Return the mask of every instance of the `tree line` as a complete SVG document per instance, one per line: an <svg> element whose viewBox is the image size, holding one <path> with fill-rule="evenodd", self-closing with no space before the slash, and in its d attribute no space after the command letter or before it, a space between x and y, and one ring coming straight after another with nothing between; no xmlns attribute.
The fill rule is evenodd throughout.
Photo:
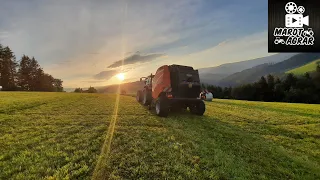
<svg viewBox="0 0 320 180"><path fill-rule="evenodd" d="M302 76L296 76L291 73L286 75L283 79L270 74L266 76L262 76L259 81L234 87L224 87L224 88L217 86L209 85L207 86L203 85L201 86L214 94L214 98L229 99L233 99L255 101L280 102L305 103L320 103L320 65L318 64L315 72L310 73L306 73Z"/></svg>
<svg viewBox="0 0 320 180"><path fill-rule="evenodd" d="M41 67L38 62L34 57L30 58L29 56L23 55L19 61L17 61L15 56L12 50L7 46L5 47L0 44L0 85L3 91L49 91L62 92L63 88L62 83L64 82L60 79L57 79L52 76L44 71Z"/></svg>
<svg viewBox="0 0 320 180"><path fill-rule="evenodd" d="M98 93L97 89L95 89L95 88L90 86L87 90L83 90L82 88L77 88L73 91L76 93Z"/></svg>

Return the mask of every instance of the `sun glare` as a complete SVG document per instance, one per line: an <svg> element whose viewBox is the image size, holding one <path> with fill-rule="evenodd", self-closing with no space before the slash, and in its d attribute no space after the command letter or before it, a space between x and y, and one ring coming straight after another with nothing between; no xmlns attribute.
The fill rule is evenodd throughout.
<svg viewBox="0 0 320 180"><path fill-rule="evenodd" d="M120 73L115 76L121 81L122 81L126 78L125 77L124 73Z"/></svg>

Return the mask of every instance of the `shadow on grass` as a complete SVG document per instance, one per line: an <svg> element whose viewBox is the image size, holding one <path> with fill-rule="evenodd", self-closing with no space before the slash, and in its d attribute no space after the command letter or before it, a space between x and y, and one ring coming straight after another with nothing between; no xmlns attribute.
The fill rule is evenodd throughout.
<svg viewBox="0 0 320 180"><path fill-rule="evenodd" d="M182 113L184 114L174 114L164 122L173 133L180 137L181 140L194 145L194 154L197 154L201 160L199 165L202 172L200 173L206 178L214 173L220 178L232 179L236 178L253 179L316 179L320 178L319 168L316 162L306 161L301 158L292 156L282 147L276 144L267 141L261 136L248 132L237 126L219 120L213 117L205 116L195 116Z"/></svg>
<svg viewBox="0 0 320 180"><path fill-rule="evenodd" d="M157 127L165 128L167 135L171 134L177 143L181 145L181 154L185 157L194 157L198 159L196 164L186 164L186 161L175 156L171 160L177 165L173 167L167 167L171 170L179 169L179 172L169 172L187 178L189 173L193 174L200 179L320 179L320 171L318 163L307 156L303 157L295 156L290 152L279 144L267 140L263 137L264 133L282 133L296 138L300 138L299 136L290 131L280 132L276 129L272 129L272 126L266 125L253 124L244 128L238 125L223 121L213 116L209 116L205 114L202 116L193 115L189 111L171 112L167 118L157 117L154 110L150 111L146 106L140 105L150 112L151 119L143 119L147 122L154 120L158 122ZM145 142L143 138L152 137L146 142L153 143L157 137L160 139L163 132L156 136L153 131L145 131L141 136L135 131L136 137L133 142ZM161 145L160 140L154 144L154 148L161 150L162 149L166 151L162 158L167 158L166 154L170 154L169 149ZM142 163L148 167L153 167L153 162L162 162L162 159L149 158L153 161ZM178 168L180 167L193 169L186 174L180 173L184 171ZM158 171L147 171L148 177L152 177L153 175L157 175ZM148 157L152 155L150 154L143 152L144 157ZM159 170L165 168L161 166ZM124 172L129 172L126 168ZM256 132L265 132L260 134ZM124 178L127 175L122 174Z"/></svg>

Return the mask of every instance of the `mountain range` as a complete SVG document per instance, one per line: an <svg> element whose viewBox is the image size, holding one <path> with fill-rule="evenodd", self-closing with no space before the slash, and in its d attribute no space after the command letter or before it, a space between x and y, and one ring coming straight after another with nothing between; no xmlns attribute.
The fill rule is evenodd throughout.
<svg viewBox="0 0 320 180"><path fill-rule="evenodd" d="M228 63L215 67L201 68L199 69L200 79L202 83L225 87L230 86L235 86L256 81L262 76L266 75L271 74L281 77L285 76L285 73L290 72L290 70L303 66L320 58L320 53L280 53L269 56L255 59L232 63ZM130 94L134 94L137 90L143 88L143 82L135 81L137 82L130 82L121 84L121 89L125 91ZM97 87L98 91L104 93L113 93L117 92L118 85L108 85L110 86Z"/></svg>
<svg viewBox="0 0 320 180"><path fill-rule="evenodd" d="M270 56L259 58L243 61L232 63L228 63L220 65L215 67L211 67L198 69L199 70L200 78L202 83L210 84L214 84L218 85L221 80L235 73L243 71L243 70L251 68L262 64L271 63L278 63L298 54L299 53L278 53L280 54L275 54Z"/></svg>
<svg viewBox="0 0 320 180"><path fill-rule="evenodd" d="M302 54L297 54L283 61L275 63L275 62L266 63L250 68L244 70L230 75L221 79L220 81L216 83L219 86L234 86L243 84L247 83L251 83L257 81L262 76L269 75L267 74L272 74L277 76L280 77L284 76L286 72L292 69L302 66L320 58L320 53L300 53Z"/></svg>

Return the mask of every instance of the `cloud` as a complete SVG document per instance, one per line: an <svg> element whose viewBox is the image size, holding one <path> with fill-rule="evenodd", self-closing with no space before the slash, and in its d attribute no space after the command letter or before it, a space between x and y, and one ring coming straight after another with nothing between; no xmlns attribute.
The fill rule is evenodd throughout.
<svg viewBox="0 0 320 180"><path fill-rule="evenodd" d="M94 79L100 80L104 79L102 80L107 80L111 78L113 76L119 73L119 70L105 70L107 71L103 71L93 76Z"/></svg>
<svg viewBox="0 0 320 180"><path fill-rule="evenodd" d="M9 32L4 31L0 31L0 39L3 39L8 37L9 36Z"/></svg>
<svg viewBox="0 0 320 180"><path fill-rule="evenodd" d="M115 62L109 66L107 67L110 68L114 68L119 67L123 65L133 64L138 63L146 62L155 60L156 58L165 56L165 54L156 54L142 55L138 52L134 54L125 58L124 60L120 60Z"/></svg>
<svg viewBox="0 0 320 180"><path fill-rule="evenodd" d="M248 0L244 2L235 0L226 1L222 0L209 1L205 0L173 0L150 1L140 0L132 1L128 0L114 1L110 0L98 1L76 0L61 0L49 1L35 0L29 1L18 0L14 1L1 1L0 16L5 18L0 21L0 43L7 45L14 51L17 57L26 54L30 56L35 56L45 71L56 77L64 80L64 86L83 86L84 81L94 80L93 75L100 79L105 73L110 74L112 69L102 69L106 67L118 67L122 65L122 61L113 62L119 60L124 60L125 68L134 67L125 74L129 77L138 77L148 72L153 72L159 66L165 63L176 62L180 58L182 63L193 63L203 65L209 65L220 63L222 56L225 61L235 58L229 56L237 53L227 52L228 47L221 53L213 58L209 52L207 56L195 56L187 62L184 55L205 50L227 39L233 39L238 36L244 36L267 28L267 1ZM117 82L117 78L111 78L103 82L108 84ZM138 62L153 62L143 64L144 67L137 67ZM170 55L165 59L153 60L164 55ZM145 54L135 55L137 50L141 50ZM251 51L262 53L254 46ZM78 77L77 74L83 74L87 77ZM237 58L242 59L242 55Z"/></svg>
<svg viewBox="0 0 320 180"><path fill-rule="evenodd" d="M194 53L189 54L181 57L175 62L180 63L187 63L197 68L218 66L225 63L229 63L246 60L253 59L270 55L267 49L268 46L267 31L260 32L236 38L231 39L227 39L208 49ZM198 62L197 59L201 59L202 64Z"/></svg>

